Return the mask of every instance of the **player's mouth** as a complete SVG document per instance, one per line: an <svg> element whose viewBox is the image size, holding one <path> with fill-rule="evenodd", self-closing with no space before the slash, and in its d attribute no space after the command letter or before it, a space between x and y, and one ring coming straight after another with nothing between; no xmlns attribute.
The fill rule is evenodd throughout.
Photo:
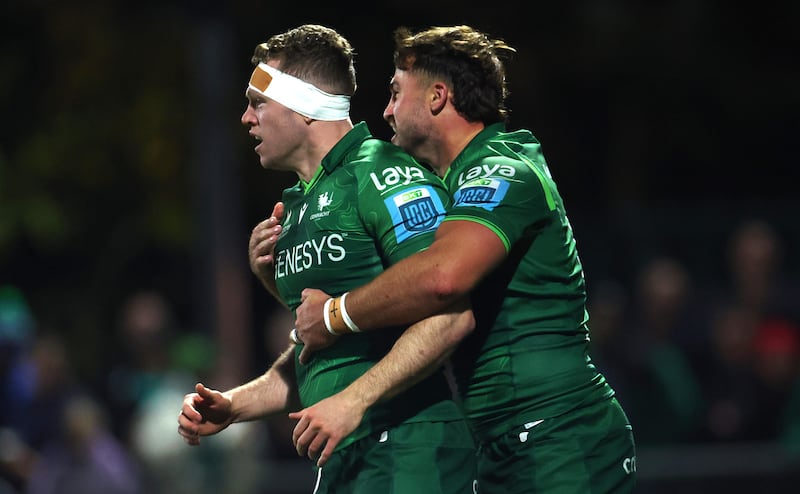
<svg viewBox="0 0 800 494"><path fill-rule="evenodd" d="M255 148L254 146L254 151L258 152L258 148L260 147L263 142L263 139L259 136L251 133L251 136L255 139L256 143Z"/></svg>

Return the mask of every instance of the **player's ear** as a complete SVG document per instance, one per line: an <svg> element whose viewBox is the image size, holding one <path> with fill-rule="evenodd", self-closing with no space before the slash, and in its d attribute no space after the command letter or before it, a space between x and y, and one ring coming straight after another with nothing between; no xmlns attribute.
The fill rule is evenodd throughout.
<svg viewBox="0 0 800 494"><path fill-rule="evenodd" d="M431 87L430 100L430 109L433 114L438 114L443 110L449 97L449 89L447 85L442 82L434 82Z"/></svg>

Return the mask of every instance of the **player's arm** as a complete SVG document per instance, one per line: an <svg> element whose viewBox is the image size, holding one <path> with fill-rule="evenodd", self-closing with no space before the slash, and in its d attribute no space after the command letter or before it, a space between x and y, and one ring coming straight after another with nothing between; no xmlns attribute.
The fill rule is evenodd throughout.
<svg viewBox="0 0 800 494"><path fill-rule="evenodd" d="M198 445L201 437L215 434L223 430L233 423L249 421L297 408L300 404L295 382L293 345L279 356L268 371L256 379L228 391L222 392L206 387L200 382L195 387L195 392L185 395L183 403L178 419L179 427L178 432L189 445Z"/></svg>
<svg viewBox="0 0 800 494"><path fill-rule="evenodd" d="M358 329L363 331L384 327L409 324L441 311L469 293L479 281L500 264L507 255L506 247L495 232L477 222L461 220L443 222L437 230L434 241L427 250L415 254L393 265L369 283L348 293L346 300L346 312ZM296 327L306 345L303 352L309 356L312 351L329 345L331 337L324 322L325 304L330 295L318 290L306 289L302 295L302 304L296 310ZM337 304L332 307L338 311L334 317L341 313ZM301 362L306 361L306 355L301 355ZM331 303L327 309L330 317Z"/></svg>
<svg viewBox="0 0 800 494"><path fill-rule="evenodd" d="M347 298L347 309L350 317L361 329L372 329L394 324L407 324L440 311L469 294L486 275L494 270L507 256L506 247L495 232L475 221L455 220L443 222L437 230L434 241L428 249L403 260L391 267L368 284L351 292Z"/></svg>
<svg viewBox="0 0 800 494"><path fill-rule="evenodd" d="M270 217L258 223L251 232L248 247L249 262L251 270L267 290L271 294L280 302L285 305L276 288L274 272L275 266L274 249L282 229L281 223L284 212L284 206L282 202L276 202Z"/></svg>
<svg viewBox="0 0 800 494"><path fill-rule="evenodd" d="M292 344L278 357L269 370L259 377L227 392L232 402L232 411L236 422L251 421L298 407L300 403L296 385L294 362L294 345Z"/></svg>
<svg viewBox="0 0 800 494"><path fill-rule="evenodd" d="M423 380L440 367L462 339L474 329L475 323L472 312L469 308L467 299L463 298L447 311L420 321L403 332L385 357L342 391L303 410L290 414L290 418L299 419L292 436L299 455L308 455L322 467L341 440L355 430L367 409L377 403L395 396Z"/></svg>

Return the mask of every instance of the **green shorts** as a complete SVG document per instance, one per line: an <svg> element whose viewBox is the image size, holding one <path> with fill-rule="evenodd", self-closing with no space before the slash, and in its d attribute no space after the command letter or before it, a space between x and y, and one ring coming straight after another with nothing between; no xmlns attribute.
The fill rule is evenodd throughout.
<svg viewBox="0 0 800 494"><path fill-rule="evenodd" d="M453 421L449 422L420 422L405 424L381 433L364 438L333 454L324 467L318 469L314 494L421 494L473 494L476 475L476 450L473 438L465 422Z"/></svg>
<svg viewBox="0 0 800 494"><path fill-rule="evenodd" d="M478 494L516 494L545 493L549 494L628 493L634 490L636 464L634 439L630 423L616 398L540 421L532 417L530 422L515 427L507 433L481 446L478 461Z"/></svg>

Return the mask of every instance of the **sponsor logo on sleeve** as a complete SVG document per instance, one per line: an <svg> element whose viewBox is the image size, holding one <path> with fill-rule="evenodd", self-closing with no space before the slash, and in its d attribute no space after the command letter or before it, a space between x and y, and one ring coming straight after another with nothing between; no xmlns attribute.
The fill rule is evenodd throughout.
<svg viewBox="0 0 800 494"><path fill-rule="evenodd" d="M406 190L393 195L385 200L385 204L393 220L397 242L397 244L419 233L433 230L438 227L445 213L444 207L440 199L429 185Z"/></svg>
<svg viewBox="0 0 800 494"><path fill-rule="evenodd" d="M503 199L508 191L509 185L507 181L496 178L478 178L462 184L453 196L454 202L454 208L459 207L479 207L490 211L497 207Z"/></svg>

